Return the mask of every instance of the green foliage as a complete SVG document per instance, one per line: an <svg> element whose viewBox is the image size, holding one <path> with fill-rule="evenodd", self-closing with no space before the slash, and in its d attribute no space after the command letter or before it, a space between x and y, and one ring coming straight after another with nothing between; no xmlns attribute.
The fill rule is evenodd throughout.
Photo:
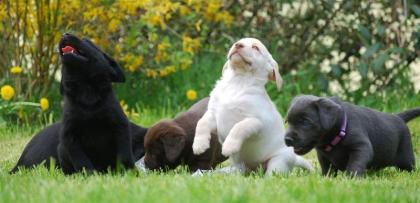
<svg viewBox="0 0 420 203"><path fill-rule="evenodd" d="M60 116L61 98L58 93L59 63L55 48L62 32L72 32L91 39L117 59L125 69L128 81L124 84L115 86L118 98L126 103L126 112L134 115L138 109L185 108L194 103L186 97L186 91L195 91L199 99L207 96L220 74L227 50L233 42L243 37L257 37L263 41L280 65L280 71L285 79L285 89L279 94L268 84L270 94L283 110L287 107L287 100L297 94L333 95L362 104L367 96L384 99L391 94L397 94L409 100L416 92L413 86L413 74L409 67L418 67L420 63L418 55L420 48L419 6L412 1L372 2L359 0L341 1L322 0L272 1L183 0L179 1L167 0L160 2L151 0L143 1L50 1L30 0L24 1L12 0L0 4L0 41L5 45L0 48L0 85L11 85L17 89L14 102L21 101L38 102L42 96L48 98L52 107L48 110L56 119ZM11 66L19 66L24 70L17 74L11 74Z"/></svg>

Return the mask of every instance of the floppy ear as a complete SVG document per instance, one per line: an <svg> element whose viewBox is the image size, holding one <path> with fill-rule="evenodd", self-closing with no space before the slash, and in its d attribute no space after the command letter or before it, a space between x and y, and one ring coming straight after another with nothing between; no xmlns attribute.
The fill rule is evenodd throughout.
<svg viewBox="0 0 420 203"><path fill-rule="evenodd" d="M111 81L114 82L125 82L125 76L119 64L111 57L105 53L103 53L104 56L108 61L110 65L110 73Z"/></svg>
<svg viewBox="0 0 420 203"><path fill-rule="evenodd" d="M283 81L281 77L279 72L279 68L277 62L273 59L271 59L270 64L272 68L272 70L269 74L268 79L274 82L275 82L278 92L279 91L281 90Z"/></svg>
<svg viewBox="0 0 420 203"><path fill-rule="evenodd" d="M336 123L339 119L338 119L340 114L341 106L335 103L331 100L326 98L319 98L321 99L315 101L315 104L318 109L318 113L320 118L321 127L327 130L332 128Z"/></svg>
<svg viewBox="0 0 420 203"><path fill-rule="evenodd" d="M187 136L183 135L179 135L175 136L165 136L161 137L161 141L162 141L165 153L165 155L169 162L174 162L181 154L185 146L185 141L186 143L185 137Z"/></svg>

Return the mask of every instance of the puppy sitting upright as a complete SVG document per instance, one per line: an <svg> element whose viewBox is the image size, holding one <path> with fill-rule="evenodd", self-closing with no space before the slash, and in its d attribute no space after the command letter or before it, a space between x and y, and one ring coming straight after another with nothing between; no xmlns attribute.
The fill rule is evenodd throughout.
<svg viewBox="0 0 420 203"><path fill-rule="evenodd" d="M300 156L296 156L291 147L286 147L284 140L284 125L281 117L266 91L265 86L269 79L276 82L279 90L282 82L278 70L278 66L266 48L259 40L252 38L246 38L234 43L227 56L228 60L225 64L221 79L217 83L210 95L210 99L207 111L199 121L197 125L193 148L195 154L200 154L208 149L212 132L217 132L219 140L222 145L222 154L230 157L234 168L242 173L257 169L260 165L265 171L266 175L270 175L274 172L288 173L295 165L311 170L310 164Z"/></svg>
<svg viewBox="0 0 420 203"><path fill-rule="evenodd" d="M227 158L221 155L221 146L217 139L217 135L213 134L211 139L210 150L200 155L194 155L192 151L192 145L194 138L196 126L198 121L203 115L206 112L209 98L205 98L196 103L187 111L178 115L172 120L165 120L159 122L149 129L145 137L145 149L146 153L144 158L145 166L150 169L173 169L182 164L188 166L189 170L194 171L198 169L210 169L214 167L225 160Z"/></svg>
<svg viewBox="0 0 420 203"><path fill-rule="evenodd" d="M60 91L64 98L63 118L61 130L59 135L58 154L59 161L64 173L69 174L85 170L90 173L95 170L103 172L109 169L115 169L117 165L121 163L125 168L133 168L134 164L128 120L115 97L111 85L112 82L122 82L126 79L120 67L116 61L96 47L93 43L86 39L82 40L71 34L64 34L59 44L59 48L62 64L62 75Z"/></svg>
<svg viewBox="0 0 420 203"><path fill-rule="evenodd" d="M315 147L322 170L322 174L327 175L330 173L333 175L339 170L346 171L348 174L360 176L364 174L365 169L378 169L389 166L394 166L402 170L412 171L415 166L415 160L409 130L405 123L420 115L420 108L410 110L394 115L387 114L367 108L359 107L346 102L342 102L335 98L325 98L307 95L294 98L288 111L287 120L289 124L289 128L285 139L287 145L294 147L294 151L298 154L305 154Z"/></svg>

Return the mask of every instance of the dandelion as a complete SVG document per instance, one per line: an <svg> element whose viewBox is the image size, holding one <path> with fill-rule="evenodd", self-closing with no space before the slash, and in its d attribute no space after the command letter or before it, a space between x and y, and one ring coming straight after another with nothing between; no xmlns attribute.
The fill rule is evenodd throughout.
<svg viewBox="0 0 420 203"><path fill-rule="evenodd" d="M186 96L188 100L192 101L196 100L197 96L197 92L194 90L191 89L186 92Z"/></svg>
<svg viewBox="0 0 420 203"><path fill-rule="evenodd" d="M10 68L10 73L12 74L16 74L16 75L21 73L22 72L22 68L19 66L12 66L14 67Z"/></svg>
<svg viewBox="0 0 420 203"><path fill-rule="evenodd" d="M13 98L14 94L14 90L12 86L8 85L3 85L5 86L2 86L0 90L1 96L5 101L8 101Z"/></svg>
<svg viewBox="0 0 420 203"><path fill-rule="evenodd" d="M46 111L49 107L49 102L47 98L43 97L44 98L41 98L39 103L40 105L40 107L42 111Z"/></svg>

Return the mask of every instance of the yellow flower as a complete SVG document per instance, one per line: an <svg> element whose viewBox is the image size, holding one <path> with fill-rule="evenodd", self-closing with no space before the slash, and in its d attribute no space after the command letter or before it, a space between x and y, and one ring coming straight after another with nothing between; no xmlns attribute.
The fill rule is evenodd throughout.
<svg viewBox="0 0 420 203"><path fill-rule="evenodd" d="M5 86L1 87L0 92L1 92L1 96L4 100L9 101L14 95L14 90L12 86L8 85L3 85Z"/></svg>
<svg viewBox="0 0 420 203"><path fill-rule="evenodd" d="M159 63L163 60L166 60L168 58L168 54L166 50L170 47L170 44L169 43L164 41L165 42L159 43L157 47L157 51L154 59L155 59L156 62Z"/></svg>
<svg viewBox="0 0 420 203"><path fill-rule="evenodd" d="M233 16L227 11L224 11L217 13L215 19L215 20L219 22L223 22L225 24L230 27L232 24L234 20Z"/></svg>
<svg viewBox="0 0 420 203"><path fill-rule="evenodd" d="M197 92L194 90L191 89L187 91L186 96L188 100L192 101L196 99L197 97Z"/></svg>
<svg viewBox="0 0 420 203"><path fill-rule="evenodd" d="M192 11L186 6L180 6L179 11L180 16L183 17L190 13Z"/></svg>
<svg viewBox="0 0 420 203"><path fill-rule="evenodd" d="M146 71L146 75L147 77L156 78L158 74L159 73L155 70L151 69L147 69Z"/></svg>
<svg viewBox="0 0 420 203"><path fill-rule="evenodd" d="M168 70L164 69L165 70L160 70L159 73L160 77L166 77L168 74L169 76L169 74Z"/></svg>
<svg viewBox="0 0 420 203"><path fill-rule="evenodd" d="M113 19L109 22L108 26L108 30L109 32L113 32L117 31L118 28L121 23L121 21L117 19Z"/></svg>
<svg viewBox="0 0 420 203"><path fill-rule="evenodd" d="M41 98L39 103L40 105L40 107L42 111L46 111L49 107L49 102L47 98L43 97L44 98Z"/></svg>
<svg viewBox="0 0 420 203"><path fill-rule="evenodd" d="M137 57L133 60L132 64L128 66L128 68L130 72L134 72L138 70L143 63L144 58L143 56L139 56Z"/></svg>
<svg viewBox="0 0 420 203"><path fill-rule="evenodd" d="M13 74L20 74L22 72L22 68L19 66L12 66L14 67L10 68L10 72Z"/></svg>
<svg viewBox="0 0 420 203"><path fill-rule="evenodd" d="M184 36L182 37L183 51L188 52L192 54L198 50L201 46L200 38L197 38L193 39L187 36Z"/></svg>
<svg viewBox="0 0 420 203"><path fill-rule="evenodd" d="M185 70L189 68L192 63L192 60L188 58L183 58L180 60L180 64L181 70Z"/></svg>

